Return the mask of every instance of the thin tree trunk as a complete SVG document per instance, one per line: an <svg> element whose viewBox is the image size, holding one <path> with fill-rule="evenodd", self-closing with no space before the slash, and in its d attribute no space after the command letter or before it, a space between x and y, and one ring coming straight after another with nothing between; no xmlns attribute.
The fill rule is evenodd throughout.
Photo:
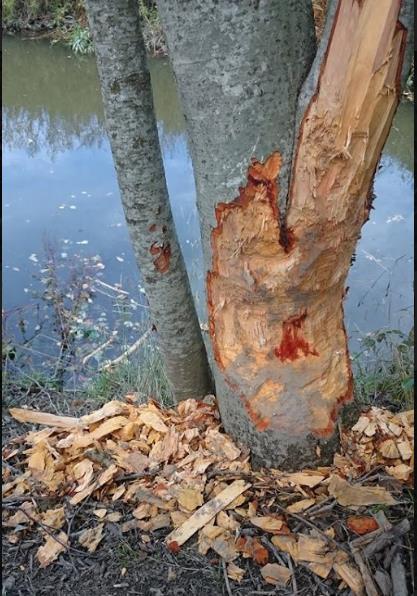
<svg viewBox="0 0 417 596"><path fill-rule="evenodd" d="M207 358L183 260L175 231L169 203L154 114L149 72L147 68L145 50L139 23L137 0L87 0L88 18L94 41L105 111L106 124L116 168L126 219L150 308L152 321L156 326L167 375L176 399L205 396L211 388Z"/></svg>
<svg viewBox="0 0 417 596"><path fill-rule="evenodd" d="M405 29L397 22L400 0L341 0L332 3L317 55L301 94L299 89L314 56L314 31L310 2L281 0L232 2L159 0L158 4L188 124L198 196L207 279L209 328L215 363L215 381L222 419L227 431L250 446L255 461L270 466L292 468L331 460L336 441L335 423L341 405L352 398L352 374L343 320L344 286L353 251L370 207L373 175L398 102Z"/></svg>

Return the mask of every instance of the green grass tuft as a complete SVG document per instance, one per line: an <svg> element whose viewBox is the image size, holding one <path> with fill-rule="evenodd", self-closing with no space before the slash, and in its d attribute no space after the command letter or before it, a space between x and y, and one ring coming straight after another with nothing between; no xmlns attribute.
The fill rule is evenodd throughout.
<svg viewBox="0 0 417 596"><path fill-rule="evenodd" d="M395 329L383 329L366 335L362 340L363 351L353 356L353 363L355 382L355 396L357 401L364 405L370 405L390 407L397 410L402 409L409 409L413 407L414 380L414 328L407 334Z"/></svg>
<svg viewBox="0 0 417 596"><path fill-rule="evenodd" d="M161 355L156 345L152 341L136 354L123 363L118 365L114 370L101 371L96 373L86 387L86 393L88 397L104 403L112 399L121 399L128 393L137 393L141 402L152 398L167 407L173 405L173 397L165 374Z"/></svg>

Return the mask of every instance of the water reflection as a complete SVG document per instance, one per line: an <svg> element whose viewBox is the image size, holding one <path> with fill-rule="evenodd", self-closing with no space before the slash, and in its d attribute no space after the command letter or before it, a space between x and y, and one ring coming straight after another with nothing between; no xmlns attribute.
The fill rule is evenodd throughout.
<svg viewBox="0 0 417 596"><path fill-rule="evenodd" d="M61 152L91 146L101 147L105 136L104 116L95 61L91 56L76 56L62 45L53 46L45 41L23 40L7 36L3 41L3 144L8 149L24 149L31 157L42 150L51 158ZM166 60L150 59L155 105L162 145L166 151L174 151L177 137L184 133L184 121L176 95L173 75Z"/></svg>
<svg viewBox="0 0 417 596"><path fill-rule="evenodd" d="M10 308L27 303L27 290L34 285L32 254L39 256L45 234L55 239L59 251L69 255L99 255L105 267L103 279L108 283L124 283L137 298L139 277L124 221L111 154L104 128L104 119L94 57L75 57L63 46L52 46L44 41L25 41L8 37L3 41L3 112L4 290L4 307ZM346 319L352 347L356 348L355 335L388 325L408 330L412 323L412 236L413 153L412 149L413 105L404 103L398 111L375 182L376 202L370 220L364 227L348 282L350 289L345 305ZM171 205L200 315L204 319L203 272L193 176L186 140L184 122L176 93L174 77L166 60L150 60L155 106Z"/></svg>

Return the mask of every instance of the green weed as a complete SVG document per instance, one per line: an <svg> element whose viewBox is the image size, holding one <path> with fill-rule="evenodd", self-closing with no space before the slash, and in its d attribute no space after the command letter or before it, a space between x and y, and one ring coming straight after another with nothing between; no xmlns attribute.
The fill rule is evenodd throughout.
<svg viewBox="0 0 417 596"><path fill-rule="evenodd" d="M414 328L408 334L396 329L383 329L366 335L362 340L363 350L353 356L353 363L355 383L355 397L358 402L365 405L378 405L400 409L407 409L413 407L414 377Z"/></svg>
<svg viewBox="0 0 417 596"><path fill-rule="evenodd" d="M107 370L96 373L86 387L86 393L89 398L104 402L114 399L120 399L129 393L136 393L141 401L146 401L149 397L154 399L165 406L169 406L173 404L172 394L165 374L161 355L156 345L151 342L123 363L119 364L114 370Z"/></svg>

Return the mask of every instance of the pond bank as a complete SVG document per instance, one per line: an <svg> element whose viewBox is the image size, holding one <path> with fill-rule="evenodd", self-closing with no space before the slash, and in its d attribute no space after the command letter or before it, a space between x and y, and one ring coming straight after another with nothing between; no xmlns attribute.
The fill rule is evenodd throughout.
<svg viewBox="0 0 417 596"><path fill-rule="evenodd" d="M88 54L94 51L83 0L49 0L42 2L38 0L6 0L2 5L2 33L14 34L19 33L22 37L31 38L49 38L53 43L62 42L69 46L75 53ZM139 12L142 19L145 44L149 54L153 56L161 56L167 53L165 41L154 0L138 0Z"/></svg>

